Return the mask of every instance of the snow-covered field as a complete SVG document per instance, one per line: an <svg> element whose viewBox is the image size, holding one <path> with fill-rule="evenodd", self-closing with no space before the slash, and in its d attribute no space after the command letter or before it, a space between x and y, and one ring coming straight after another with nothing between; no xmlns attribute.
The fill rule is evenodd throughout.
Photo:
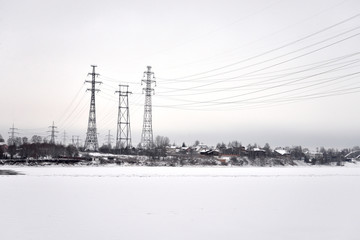
<svg viewBox="0 0 360 240"><path fill-rule="evenodd" d="M1 169L12 169L26 174L14 176L0 176L0 239L13 240L74 240L84 239L89 240L152 239L156 240L191 239L199 240L264 239L309 240L313 239L340 240L360 239L360 167L356 165L352 167L290 167L268 168L190 168L116 167L1 167Z"/></svg>

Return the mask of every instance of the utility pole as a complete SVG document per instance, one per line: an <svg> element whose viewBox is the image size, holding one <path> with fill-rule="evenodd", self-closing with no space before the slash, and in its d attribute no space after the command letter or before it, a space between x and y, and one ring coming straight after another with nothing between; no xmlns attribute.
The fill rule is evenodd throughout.
<svg viewBox="0 0 360 240"><path fill-rule="evenodd" d="M124 148L130 148L131 146L131 133L130 120L129 105L129 101L128 96L133 93L128 91L128 85L119 85L119 90L114 93L119 93L119 102L118 113L117 128L116 145L116 149L119 149L121 154L121 149Z"/></svg>
<svg viewBox="0 0 360 240"><path fill-rule="evenodd" d="M15 131L20 129L14 127L14 122L11 128L10 127L10 132L7 133L10 134L9 141L8 139L8 144L11 145L15 144L15 135L19 133Z"/></svg>
<svg viewBox="0 0 360 240"><path fill-rule="evenodd" d="M151 66L147 66L147 70L148 71L144 72L144 78L146 75L146 79L144 79L140 82L146 84L146 88L143 88L143 93L145 90L145 96L144 115L143 126L141 140L141 146L144 148L149 149L153 147L153 141L152 120L152 101L151 97L154 92L154 90L151 86L154 82L156 87L156 81L152 79L155 79L154 74L151 70Z"/></svg>
<svg viewBox="0 0 360 240"><path fill-rule="evenodd" d="M95 78L99 76L99 74L95 72L96 65L91 65L92 69L93 67L92 73L87 74L92 76L92 80L90 81L86 81L84 82L91 83L91 89L86 89L91 92L91 98L89 116L88 122L88 126L85 143L84 147L86 151L98 151L98 141L97 134L96 121L95 100L95 92L97 92L101 90L95 88L95 84L97 83L101 84L103 82L97 81L95 81Z"/></svg>
<svg viewBox="0 0 360 240"><path fill-rule="evenodd" d="M52 129L49 131L47 131L51 133L50 136L50 142L48 143L52 144L55 144L55 138L58 137L54 134L59 132L54 129L58 128L54 125L54 121L52 125L53 126L50 126L48 127Z"/></svg>

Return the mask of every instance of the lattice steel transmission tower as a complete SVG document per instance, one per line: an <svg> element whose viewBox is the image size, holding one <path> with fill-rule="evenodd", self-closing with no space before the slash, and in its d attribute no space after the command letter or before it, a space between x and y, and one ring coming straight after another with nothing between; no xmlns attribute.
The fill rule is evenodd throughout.
<svg viewBox="0 0 360 240"><path fill-rule="evenodd" d="M80 140L82 140L78 137L80 136L72 136L72 145L76 147L77 148L81 147L80 146ZM74 138L76 137L76 139Z"/></svg>
<svg viewBox="0 0 360 240"><path fill-rule="evenodd" d="M145 90L145 98L144 113L143 126L141 140L141 146L144 148L149 149L153 147L153 141L152 120L152 101L151 97L154 92L154 90L152 87L152 83L155 83L155 87L156 85L155 77L153 72L151 72L151 66L147 66L147 71L144 72L144 78L146 75L146 79L143 79L141 83L145 83L147 87L143 88L143 93Z"/></svg>
<svg viewBox="0 0 360 240"><path fill-rule="evenodd" d="M59 132L54 129L58 128L54 125L54 121L51 127L50 125L49 128L51 128L51 130L47 132L50 132L50 139L49 143L51 144L55 144L55 138L58 137L54 134Z"/></svg>
<svg viewBox="0 0 360 240"><path fill-rule="evenodd" d="M95 72L96 65L91 65L92 69L93 67L92 73L87 74L92 76L92 80L90 81L84 81L90 83L91 83L91 89L87 89L87 91L91 91L91 98L89 116L88 123L88 127L84 147L86 151L98 151L98 141L97 134L96 121L95 100L95 92L97 92L101 90L95 88L95 84L97 83L101 84L103 82L97 81L95 81L95 78L99 76L99 74Z"/></svg>
<svg viewBox="0 0 360 240"><path fill-rule="evenodd" d="M107 136L106 134L106 139L107 145L109 148L110 150L111 146L113 139L111 134L109 133L111 132L109 129L108 134Z"/></svg>
<svg viewBox="0 0 360 240"><path fill-rule="evenodd" d="M14 136L19 133L15 131L20 129L14 127L14 122L11 128L10 127L10 132L8 132L10 135L8 142L9 145L11 145L15 144L16 141L15 140L16 137Z"/></svg>
<svg viewBox="0 0 360 240"><path fill-rule="evenodd" d="M128 91L128 85L119 85L119 90L114 93L119 93L119 98L118 117L117 126L116 145L116 149L120 150L120 153L122 148L130 148L131 146L131 133L130 120L129 105L129 101L128 96L133 93Z"/></svg>
<svg viewBox="0 0 360 240"><path fill-rule="evenodd" d="M66 132L64 129L63 136L63 140L62 145L66 146L66 142L67 138Z"/></svg>

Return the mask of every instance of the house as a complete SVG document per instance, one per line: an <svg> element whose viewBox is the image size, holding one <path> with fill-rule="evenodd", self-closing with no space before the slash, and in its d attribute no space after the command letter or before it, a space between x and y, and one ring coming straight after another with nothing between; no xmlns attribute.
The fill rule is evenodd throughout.
<svg viewBox="0 0 360 240"><path fill-rule="evenodd" d="M290 156L290 154L287 150L280 148L274 150L274 154L276 157L285 158L289 158Z"/></svg>
<svg viewBox="0 0 360 240"><path fill-rule="evenodd" d="M221 164L227 164L231 162L233 158L234 160L235 158L235 162L237 159L237 155L235 154L221 154L220 156L219 154L218 161L220 161Z"/></svg>
<svg viewBox="0 0 360 240"><path fill-rule="evenodd" d="M167 146L166 149L166 154L170 155L183 154L187 154L191 153L192 149L191 147L181 147L174 145L170 145L172 146Z"/></svg>
<svg viewBox="0 0 360 240"><path fill-rule="evenodd" d="M204 150L199 153L202 155L213 156L217 156L221 153L219 151L215 149L216 150L212 149L208 149L210 150Z"/></svg>
<svg viewBox="0 0 360 240"><path fill-rule="evenodd" d="M169 146L166 147L166 152L168 155L172 155L177 153L179 152L179 148L177 146L173 145Z"/></svg>
<svg viewBox="0 0 360 240"><path fill-rule="evenodd" d="M266 156L266 151L263 149L261 149L256 147L250 150L248 150L248 154L247 152L249 158L255 159L256 158L265 158Z"/></svg>
<svg viewBox="0 0 360 240"><path fill-rule="evenodd" d="M195 147L195 150L196 152L201 154L206 152L211 149L206 145L202 143L198 145Z"/></svg>

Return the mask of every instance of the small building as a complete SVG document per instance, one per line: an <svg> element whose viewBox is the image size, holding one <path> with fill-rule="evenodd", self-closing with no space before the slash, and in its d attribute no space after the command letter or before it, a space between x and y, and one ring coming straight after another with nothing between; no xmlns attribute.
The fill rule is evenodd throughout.
<svg viewBox="0 0 360 240"><path fill-rule="evenodd" d="M256 148L258 147L254 148L250 150L248 150L248 157L253 159L260 158L265 158L266 156L266 151L264 149Z"/></svg>
<svg viewBox="0 0 360 240"><path fill-rule="evenodd" d="M203 152L205 152L211 149L206 145L202 143L200 144L195 147L195 151L201 154Z"/></svg>
<svg viewBox="0 0 360 240"><path fill-rule="evenodd" d="M277 157L284 158L289 158L290 156L290 154L287 150L280 148L279 149L275 149L274 151L274 155Z"/></svg>
<svg viewBox="0 0 360 240"><path fill-rule="evenodd" d="M210 149L208 150L204 150L200 152L201 155L212 156L219 156L220 152L218 150Z"/></svg>
<svg viewBox="0 0 360 240"><path fill-rule="evenodd" d="M177 146L173 145L169 146L166 147L166 152L168 155L172 155L177 153L179 152L179 148Z"/></svg>

